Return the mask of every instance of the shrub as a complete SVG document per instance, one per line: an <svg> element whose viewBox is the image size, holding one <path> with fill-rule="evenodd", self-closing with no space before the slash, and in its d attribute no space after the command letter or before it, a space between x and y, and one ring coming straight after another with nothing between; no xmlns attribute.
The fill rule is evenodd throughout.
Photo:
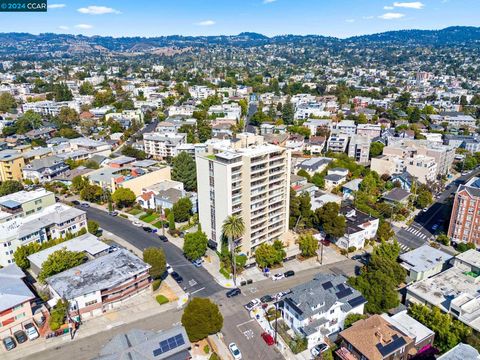
<svg viewBox="0 0 480 360"><path fill-rule="evenodd" d="M161 280L159 279L155 280L152 283L152 290L155 291L159 289L157 288L159 288L161 284Z"/></svg>
<svg viewBox="0 0 480 360"><path fill-rule="evenodd" d="M168 303L170 301L163 295L159 295L157 296L156 297L156 301L161 305Z"/></svg>
<svg viewBox="0 0 480 360"><path fill-rule="evenodd" d="M212 353L212 354L209 359L210 360L221 360L219 356L215 353Z"/></svg>
<svg viewBox="0 0 480 360"><path fill-rule="evenodd" d="M203 339L210 335L217 333L223 328L223 317L217 305L206 298L193 298L186 307L182 316L181 322L185 329L191 342L195 342Z"/></svg>
<svg viewBox="0 0 480 360"><path fill-rule="evenodd" d="M209 345L205 345L203 349L203 351L206 353L204 354L208 354L210 353L210 349Z"/></svg>
<svg viewBox="0 0 480 360"><path fill-rule="evenodd" d="M348 253L355 252L357 250L355 246L352 246L348 248Z"/></svg>
<svg viewBox="0 0 480 360"><path fill-rule="evenodd" d="M226 279L231 279L231 275L229 271L223 267L221 267L219 271Z"/></svg>

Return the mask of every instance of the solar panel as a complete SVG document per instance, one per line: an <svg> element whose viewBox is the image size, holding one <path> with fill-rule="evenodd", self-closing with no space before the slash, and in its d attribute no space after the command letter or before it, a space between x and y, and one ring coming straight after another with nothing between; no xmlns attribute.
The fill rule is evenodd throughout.
<svg viewBox="0 0 480 360"><path fill-rule="evenodd" d="M362 304L366 302L365 298L362 296L358 296L360 297L357 297L348 301L348 302L352 308L353 308Z"/></svg>
<svg viewBox="0 0 480 360"><path fill-rule="evenodd" d="M340 291L336 293L337 298L341 299L349 295L353 294L352 290L350 288L346 288L346 289Z"/></svg>
<svg viewBox="0 0 480 360"><path fill-rule="evenodd" d="M384 346L381 344L377 344L376 346L379 351L384 357L390 354L405 345L406 343L405 339L402 337L398 337L396 334L392 337L394 340L388 344Z"/></svg>
<svg viewBox="0 0 480 360"><path fill-rule="evenodd" d="M185 341L181 333L177 335L169 338L160 342L159 344L159 348L154 350L153 351L153 356L156 357L162 354L172 350L176 348L185 344Z"/></svg>
<svg viewBox="0 0 480 360"><path fill-rule="evenodd" d="M333 287L333 284L329 281L327 282L322 284L322 287L326 290Z"/></svg>
<svg viewBox="0 0 480 360"><path fill-rule="evenodd" d="M341 291L342 290L344 290L346 288L344 284L343 283L339 283L341 284L337 285L337 289Z"/></svg>

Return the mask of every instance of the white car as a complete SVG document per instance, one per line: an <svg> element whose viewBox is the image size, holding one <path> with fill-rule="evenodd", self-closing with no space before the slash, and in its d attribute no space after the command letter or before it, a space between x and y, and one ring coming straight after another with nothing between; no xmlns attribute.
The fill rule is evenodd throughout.
<svg viewBox="0 0 480 360"><path fill-rule="evenodd" d="M29 323L24 326L25 332L26 333L29 340L31 341L37 339L39 336L39 334L35 327L32 323Z"/></svg>
<svg viewBox="0 0 480 360"><path fill-rule="evenodd" d="M261 304L261 303L260 299L256 298L255 298L250 301L250 302L245 305L245 309L246 307L247 311L249 311L253 310L253 309Z"/></svg>
<svg viewBox="0 0 480 360"><path fill-rule="evenodd" d="M132 224L137 227L142 227L143 225L141 222L137 221L133 221Z"/></svg>
<svg viewBox="0 0 480 360"><path fill-rule="evenodd" d="M284 274L283 273L280 273L272 275L272 277L271 277L273 281L275 281L280 280L284 278Z"/></svg>
<svg viewBox="0 0 480 360"><path fill-rule="evenodd" d="M235 360L239 360L242 359L242 356L240 351L235 343L230 343L228 346L230 351L233 356Z"/></svg>
<svg viewBox="0 0 480 360"><path fill-rule="evenodd" d="M172 271L174 271L172 267L167 263L166 266L167 273L170 274L174 272Z"/></svg>
<svg viewBox="0 0 480 360"><path fill-rule="evenodd" d="M329 347L328 345L324 343L319 343L321 344L318 344L314 347L311 349L311 353L313 357L317 357L318 356L322 353L326 351Z"/></svg>

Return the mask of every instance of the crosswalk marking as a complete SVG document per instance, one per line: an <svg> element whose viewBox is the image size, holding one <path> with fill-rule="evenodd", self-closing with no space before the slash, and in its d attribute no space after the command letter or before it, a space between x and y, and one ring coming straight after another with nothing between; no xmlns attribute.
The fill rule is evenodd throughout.
<svg viewBox="0 0 480 360"><path fill-rule="evenodd" d="M427 235L426 235L419 230L411 227L410 227L406 229L408 230L407 231L416 236L422 239L426 239L427 237Z"/></svg>

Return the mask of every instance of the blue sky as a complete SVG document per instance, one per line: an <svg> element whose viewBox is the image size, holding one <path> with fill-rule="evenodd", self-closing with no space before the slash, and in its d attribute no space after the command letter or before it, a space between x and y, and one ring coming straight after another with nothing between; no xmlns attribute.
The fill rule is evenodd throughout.
<svg viewBox="0 0 480 360"><path fill-rule="evenodd" d="M27 32L36 34L46 32L92 35L127 36L156 36L177 34L186 35L200 35L237 34L244 31L258 32L270 36L280 34L316 34L343 37L401 29L437 29L457 25L480 26L480 0L401 0L397 1L385 0L116 0L93 1L79 0L49 0L49 9L47 13L0 13L0 32Z"/></svg>

